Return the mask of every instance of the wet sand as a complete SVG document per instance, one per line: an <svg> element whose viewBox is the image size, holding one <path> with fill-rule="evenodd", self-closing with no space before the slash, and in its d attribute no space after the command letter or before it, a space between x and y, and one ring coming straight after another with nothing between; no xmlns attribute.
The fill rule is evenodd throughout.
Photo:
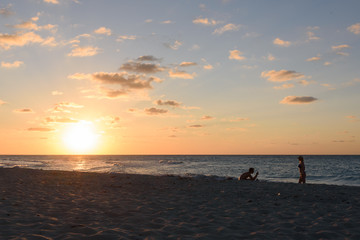
<svg viewBox="0 0 360 240"><path fill-rule="evenodd" d="M16 168L8 169L0 167L0 239L360 239L360 187L305 184L237 181L236 179L220 181L214 178L186 178L175 176L157 176L118 174L107 174L36 170Z"/></svg>

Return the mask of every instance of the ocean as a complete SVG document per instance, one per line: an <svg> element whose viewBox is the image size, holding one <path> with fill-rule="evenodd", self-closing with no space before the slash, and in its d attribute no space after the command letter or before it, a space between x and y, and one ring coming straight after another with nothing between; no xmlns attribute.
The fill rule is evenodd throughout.
<svg viewBox="0 0 360 240"><path fill-rule="evenodd" d="M7 168L17 167L34 169L76 171L110 173L122 173L156 175L174 175L192 177L213 177L221 179L229 177L237 178L251 167L260 173L258 177L259 181L283 182L290 182L297 183L299 175L297 156L291 155L0 155L0 167ZM307 183L316 184L348 185L349 186L360 186L360 155L304 155L307 177Z"/></svg>

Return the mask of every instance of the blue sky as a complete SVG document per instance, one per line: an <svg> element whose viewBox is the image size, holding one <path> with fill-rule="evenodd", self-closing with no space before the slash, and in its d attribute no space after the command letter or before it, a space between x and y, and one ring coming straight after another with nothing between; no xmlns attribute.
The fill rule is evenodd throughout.
<svg viewBox="0 0 360 240"><path fill-rule="evenodd" d="M86 122L92 124L98 143L86 153L115 154L358 154L360 131L359 93L360 85L359 59L360 19L358 13L360 2L353 1L142 1L19 0L0 2L0 110L2 139L0 143L0 153L49 154L73 153L63 142L62 137L70 126Z"/></svg>

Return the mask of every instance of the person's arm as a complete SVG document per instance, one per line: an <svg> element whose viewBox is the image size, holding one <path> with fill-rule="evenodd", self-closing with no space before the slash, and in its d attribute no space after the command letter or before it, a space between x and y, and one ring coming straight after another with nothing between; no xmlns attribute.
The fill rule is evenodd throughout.
<svg viewBox="0 0 360 240"><path fill-rule="evenodd" d="M252 180L256 180L259 173L257 171L254 177L250 176Z"/></svg>

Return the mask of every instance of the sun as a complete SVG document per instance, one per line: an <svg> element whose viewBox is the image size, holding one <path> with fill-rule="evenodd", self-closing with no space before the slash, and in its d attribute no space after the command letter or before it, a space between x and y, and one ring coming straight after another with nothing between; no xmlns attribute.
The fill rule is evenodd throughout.
<svg viewBox="0 0 360 240"><path fill-rule="evenodd" d="M91 152L97 146L99 137L96 133L95 129L92 122L86 121L80 121L77 123L73 124L67 128L63 136L63 141L67 148L73 152L78 153L84 153Z"/></svg>

